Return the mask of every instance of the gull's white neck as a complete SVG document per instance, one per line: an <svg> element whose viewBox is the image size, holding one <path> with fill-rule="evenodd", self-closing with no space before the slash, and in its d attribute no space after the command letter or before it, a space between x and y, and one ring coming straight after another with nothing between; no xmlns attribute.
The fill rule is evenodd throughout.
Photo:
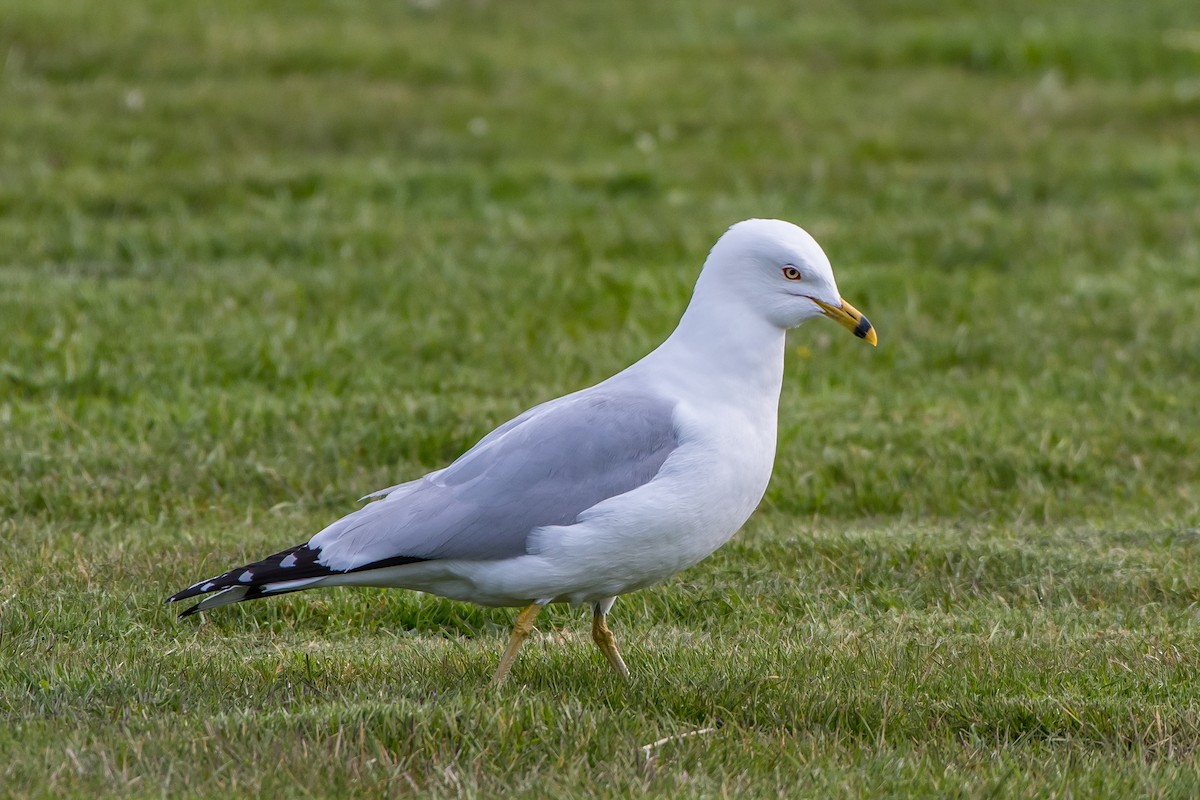
<svg viewBox="0 0 1200 800"><path fill-rule="evenodd" d="M631 368L647 376L654 375L662 388L682 396L724 398L752 412L776 414L783 376L785 331L763 318L762 314L735 294L722 291L715 281L704 282L703 276L691 301L674 332L655 350Z"/></svg>

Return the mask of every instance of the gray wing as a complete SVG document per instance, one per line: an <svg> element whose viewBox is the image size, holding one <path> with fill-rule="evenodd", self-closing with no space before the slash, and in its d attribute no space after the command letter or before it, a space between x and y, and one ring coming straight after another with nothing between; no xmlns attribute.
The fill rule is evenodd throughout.
<svg viewBox="0 0 1200 800"><path fill-rule="evenodd" d="M401 558L491 560L524 554L529 533L538 527L573 524L583 511L604 500L628 492L650 481L679 442L672 421L674 402L631 391L587 390L538 406L497 429L445 469L392 489L387 497L341 519L313 537L308 546L319 551L318 562L334 570L363 569L374 563Z"/></svg>

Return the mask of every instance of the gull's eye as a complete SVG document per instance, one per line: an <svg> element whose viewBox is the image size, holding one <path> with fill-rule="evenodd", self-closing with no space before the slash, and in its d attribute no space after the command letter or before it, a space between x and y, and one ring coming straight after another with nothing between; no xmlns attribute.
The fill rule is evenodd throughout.
<svg viewBox="0 0 1200 800"><path fill-rule="evenodd" d="M789 265L782 267L782 273L785 278L792 281L799 281L802 276L800 272L796 267Z"/></svg>

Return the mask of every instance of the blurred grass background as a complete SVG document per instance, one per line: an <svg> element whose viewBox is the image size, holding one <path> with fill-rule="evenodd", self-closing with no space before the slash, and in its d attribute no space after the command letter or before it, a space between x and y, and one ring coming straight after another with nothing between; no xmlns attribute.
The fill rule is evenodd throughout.
<svg viewBox="0 0 1200 800"><path fill-rule="evenodd" d="M427 796L665 793L1190 796L1196 787L1200 481L1200 336L1200 22L1178 2L850 3L728 3L256 2L81 4L55 0L10 0L0 12L0 642L0 781L10 795L418 792ZM372 490L444 465L492 427L532 404L605 378L651 349L674 327L708 247L730 223L757 215L803 224L830 253L843 292L880 330L877 352L823 323L791 336L776 471L764 506L734 543L669 585L621 600L613 620L636 676L630 689L609 680L572 611L556 610L501 696L483 689L511 615L398 592L333 591L238 608L198 626L176 625L158 600L195 579L302 539ZM648 761L637 748L667 735L712 727Z"/></svg>

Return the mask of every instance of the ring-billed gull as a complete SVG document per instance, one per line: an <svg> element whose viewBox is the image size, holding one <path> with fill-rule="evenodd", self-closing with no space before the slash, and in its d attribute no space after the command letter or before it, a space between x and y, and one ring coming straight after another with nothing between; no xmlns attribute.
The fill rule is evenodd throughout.
<svg viewBox="0 0 1200 800"><path fill-rule="evenodd" d="M377 500L327 526L307 542L195 584L169 598L168 603L212 593L180 616L228 604L322 586L358 585L407 588L486 605L522 607L492 683L502 683L543 605L560 601L593 606L593 639L622 678L629 674L605 619L617 596L661 581L708 556L737 532L761 500L773 468L786 330L818 316L829 317L874 346L877 337L868 319L840 297L827 256L807 232L785 221L755 219L735 224L713 245L677 329L657 349L618 374L594 386L538 405L497 428L446 468L366 496Z"/></svg>

